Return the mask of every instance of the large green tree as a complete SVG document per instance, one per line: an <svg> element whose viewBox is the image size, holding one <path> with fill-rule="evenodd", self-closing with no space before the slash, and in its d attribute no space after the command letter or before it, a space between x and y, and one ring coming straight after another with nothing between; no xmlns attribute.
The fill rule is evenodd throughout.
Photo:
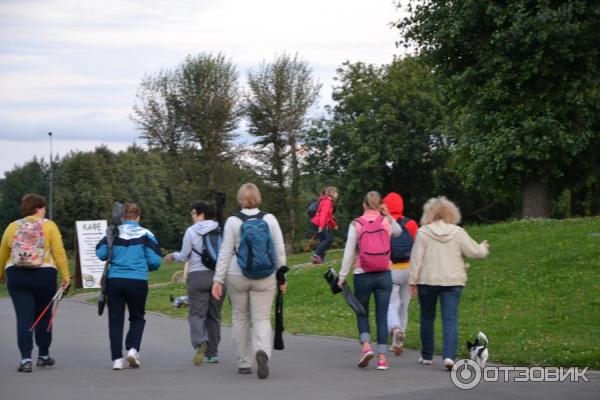
<svg viewBox="0 0 600 400"><path fill-rule="evenodd" d="M219 164L231 159L230 148L240 115L238 76L235 66L221 54L203 54L188 56L176 69L162 71L156 75L145 77L141 83L133 110L132 118L142 132L141 136L151 148L169 154L173 173L168 181L172 183L172 192L176 192L175 186L182 184L180 177L182 157L192 157L202 167L200 172L207 175L206 189L214 189L224 182L217 181ZM197 151L197 157L192 154Z"/></svg>
<svg viewBox="0 0 600 400"><path fill-rule="evenodd" d="M341 204L348 217L360 211L362 195L371 190L377 190L383 193L396 190L405 197L408 211L414 213L419 210L422 203L434 193L434 171L443 168L447 160L450 143L445 134L445 116L444 107L437 93L435 76L431 69L419 59L409 58L395 60L389 65L377 66L361 63L346 63L338 70L337 83L332 96L336 103L332 109L331 122L320 122L309 132L308 141L310 155L307 159L309 169L317 172L319 176L332 178L337 175L341 193Z"/></svg>
<svg viewBox="0 0 600 400"><path fill-rule="evenodd" d="M180 79L174 71L162 71L156 75L144 77L137 92L137 100L133 107L133 113L131 118L136 124L141 133L140 137L146 140L149 147L162 150L176 156L189 139L186 135L183 124L184 119L183 110L179 93L180 89Z"/></svg>
<svg viewBox="0 0 600 400"><path fill-rule="evenodd" d="M198 143L201 147L203 160L208 167L208 187L214 189L217 182L214 168L228 157L228 153L240 115L239 100L238 74L234 64L223 55L200 54L196 56L189 56L179 68L178 73L180 84L179 94L183 109L183 117L185 130L192 141Z"/></svg>
<svg viewBox="0 0 600 400"><path fill-rule="evenodd" d="M522 192L522 209L524 217L541 217L549 215L549 187L562 189L568 186L566 170L598 137L597 121L600 113L600 2L579 0L563 1L537 0L482 1L475 0L453 1L439 0L417 1L407 1L409 16L398 22L405 46L415 46L445 81L448 97L452 104L458 134L455 164L468 187L501 196L511 192ZM583 170L579 175L589 175L590 171Z"/></svg>
<svg viewBox="0 0 600 400"><path fill-rule="evenodd" d="M310 66L296 55L292 56L284 54L270 63L263 62L258 70L248 72L248 90L245 107L249 124L249 133L259 139L255 143L260 149L256 156L264 163L263 174L266 179L274 184L276 189L276 196L282 204L285 215L284 225L292 243L296 237L295 229L298 223L297 211L300 192L300 168L298 156L299 148L306 125L307 113L316 100L320 87L313 77Z"/></svg>
<svg viewBox="0 0 600 400"><path fill-rule="evenodd" d="M6 227L7 224L21 217L20 208L20 203L23 196L28 193L36 193L43 196L47 196L48 192L48 165L35 158L21 166L16 166L12 170L5 173L5 178L0 181L0 227Z"/></svg>

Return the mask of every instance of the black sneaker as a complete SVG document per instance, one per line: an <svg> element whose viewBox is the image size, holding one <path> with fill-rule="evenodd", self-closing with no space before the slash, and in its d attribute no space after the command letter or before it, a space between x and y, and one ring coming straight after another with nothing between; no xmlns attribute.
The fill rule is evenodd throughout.
<svg viewBox="0 0 600 400"><path fill-rule="evenodd" d="M55 364L55 360L51 357L49 356L46 358L38 357L36 365L38 367L45 367L52 366Z"/></svg>
<svg viewBox="0 0 600 400"><path fill-rule="evenodd" d="M257 375L259 379L265 379L267 378L269 374L268 361L268 357L264 351L263 350L259 350L256 354L257 368Z"/></svg>
<svg viewBox="0 0 600 400"><path fill-rule="evenodd" d="M28 373L32 372L32 363L31 361L27 361L24 363L20 363L18 368L17 371L19 372L23 372Z"/></svg>

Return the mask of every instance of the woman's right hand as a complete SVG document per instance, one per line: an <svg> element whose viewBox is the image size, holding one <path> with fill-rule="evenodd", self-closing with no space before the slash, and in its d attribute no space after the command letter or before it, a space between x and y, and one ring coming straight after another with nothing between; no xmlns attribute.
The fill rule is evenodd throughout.
<svg viewBox="0 0 600 400"><path fill-rule="evenodd" d="M487 249L485 250L489 250L490 245L488 240L483 240L481 244Z"/></svg>
<svg viewBox="0 0 600 400"><path fill-rule="evenodd" d="M417 292L417 286L415 285L410 285L410 291L411 297L416 297L418 293Z"/></svg>
<svg viewBox="0 0 600 400"><path fill-rule="evenodd" d="M222 284L218 282L214 282L212 288L211 292L213 297L217 300L221 300L222 294Z"/></svg>
<svg viewBox="0 0 600 400"><path fill-rule="evenodd" d="M345 283L345 278L340 277L339 279L338 277L338 281L337 284L339 288L343 288L343 287Z"/></svg>

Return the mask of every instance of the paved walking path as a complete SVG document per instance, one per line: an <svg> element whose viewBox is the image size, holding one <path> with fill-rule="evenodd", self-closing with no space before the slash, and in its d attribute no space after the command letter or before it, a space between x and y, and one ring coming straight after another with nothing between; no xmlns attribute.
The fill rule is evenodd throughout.
<svg viewBox="0 0 600 400"><path fill-rule="evenodd" d="M14 313L10 299L2 298L0 302L0 400L79 400L152 399L185 400L199 399L216 400L327 399L462 399L585 399L600 398L600 377L598 373L588 373L591 383L481 383L473 390L459 390L452 385L448 372L443 370L439 358L435 358L433 367L417 365L418 353L407 350L401 357L390 357L391 368L387 371L376 371L373 365L364 370L354 366L360 349L355 341L331 338L289 335L284 337L286 350L274 352L270 365L272 375L266 380L258 380L255 375L238 375L229 327L223 329L219 364L195 366L191 363L192 353L189 342L187 321L149 313L141 351L142 368L119 371L111 371L106 315L98 318L95 306L71 299L63 300L57 318L51 351L57 362L56 366L27 374L17 373L18 352L16 342Z"/></svg>

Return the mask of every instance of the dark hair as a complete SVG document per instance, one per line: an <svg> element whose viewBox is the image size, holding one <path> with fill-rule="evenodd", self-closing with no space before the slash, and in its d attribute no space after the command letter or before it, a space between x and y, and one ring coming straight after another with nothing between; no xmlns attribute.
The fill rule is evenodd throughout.
<svg viewBox="0 0 600 400"><path fill-rule="evenodd" d="M202 201L201 201L194 204L193 209L195 211L197 215L204 214L204 218L208 220L213 220L215 217L215 210L214 206L206 202Z"/></svg>
<svg viewBox="0 0 600 400"><path fill-rule="evenodd" d="M45 198L37 194L33 193L28 194L24 195L21 201L21 207L20 205L21 212L24 217L32 215L36 213L38 209L46 207L46 202Z"/></svg>
<svg viewBox="0 0 600 400"><path fill-rule="evenodd" d="M125 203L124 206L123 215L123 219L126 220L132 220L138 218L141 214L141 210L139 206L135 203Z"/></svg>

